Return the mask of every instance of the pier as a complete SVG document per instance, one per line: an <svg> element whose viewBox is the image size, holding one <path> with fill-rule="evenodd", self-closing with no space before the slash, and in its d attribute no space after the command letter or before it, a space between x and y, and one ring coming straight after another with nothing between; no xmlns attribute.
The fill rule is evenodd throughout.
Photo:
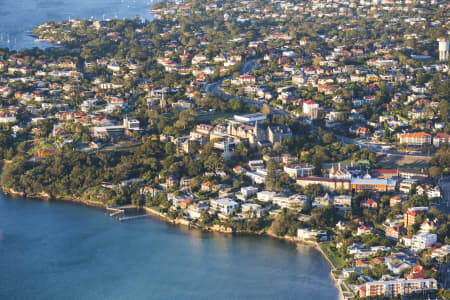
<svg viewBox="0 0 450 300"><path fill-rule="evenodd" d="M126 221L130 220L139 219L151 216L150 214L144 214L142 215L128 216L120 217L118 220L122 222L122 221Z"/></svg>

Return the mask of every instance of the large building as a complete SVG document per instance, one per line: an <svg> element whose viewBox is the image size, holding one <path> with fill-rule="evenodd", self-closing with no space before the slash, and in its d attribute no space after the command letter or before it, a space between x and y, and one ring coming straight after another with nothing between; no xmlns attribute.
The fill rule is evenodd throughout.
<svg viewBox="0 0 450 300"><path fill-rule="evenodd" d="M411 247L414 251L418 251L423 250L437 242L437 235L432 233L419 233L421 234L414 235L412 239L412 242Z"/></svg>
<svg viewBox="0 0 450 300"><path fill-rule="evenodd" d="M403 225L406 229L409 225L411 225L415 224L416 220L417 217L422 214L426 212L429 209L426 207L412 207L414 208L410 208L407 212L404 213L404 220Z"/></svg>
<svg viewBox="0 0 450 300"><path fill-rule="evenodd" d="M400 279L388 281L376 281L368 282L364 284L359 287L359 297L363 298L366 297L382 296L389 297L409 295L415 293L433 290L437 290L437 281L433 278L428 279L416 279L410 280Z"/></svg>
<svg viewBox="0 0 450 300"><path fill-rule="evenodd" d="M430 134L423 132L411 132L413 133L409 133L399 134L400 145L401 144L406 144L412 146L419 146L430 145L432 142L432 137Z"/></svg>
<svg viewBox="0 0 450 300"><path fill-rule="evenodd" d="M442 37L437 40L439 44L439 60L442 61L447 62L449 58L449 41L446 39Z"/></svg>
<svg viewBox="0 0 450 300"><path fill-rule="evenodd" d="M244 123L249 124L255 124L256 122L260 122L267 119L267 116L261 113L253 113L255 114L236 115L234 115L234 119L235 121Z"/></svg>
<svg viewBox="0 0 450 300"><path fill-rule="evenodd" d="M267 130L268 140L273 144L277 142L280 143L284 141L285 139L293 137L292 136L292 132L289 126L285 125L279 125L275 126L269 126Z"/></svg>
<svg viewBox="0 0 450 300"><path fill-rule="evenodd" d="M303 114L308 117L312 120L317 119L318 117L319 108L319 104L312 100L308 100L303 103Z"/></svg>
<svg viewBox="0 0 450 300"><path fill-rule="evenodd" d="M303 187L312 184L319 184L332 191L339 190L339 189L344 190L349 190L350 188L350 180L338 179L323 178L317 177L299 177L296 181L297 184Z"/></svg>
<svg viewBox="0 0 450 300"><path fill-rule="evenodd" d="M283 169L285 173L289 175L292 178L296 179L297 177L301 177L312 176L313 174L314 167L313 166L308 164L301 163L299 164L286 164Z"/></svg>
<svg viewBox="0 0 450 300"><path fill-rule="evenodd" d="M376 192L388 192L395 191L396 187L396 180L390 179L368 178L355 178L351 180L351 187L352 191L357 192L371 191Z"/></svg>

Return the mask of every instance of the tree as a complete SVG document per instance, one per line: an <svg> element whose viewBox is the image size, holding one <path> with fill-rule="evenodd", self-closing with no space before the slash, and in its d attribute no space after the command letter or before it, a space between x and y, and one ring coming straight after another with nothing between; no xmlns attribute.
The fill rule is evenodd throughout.
<svg viewBox="0 0 450 300"><path fill-rule="evenodd" d="M266 189L270 191L274 190L277 180L277 176L276 171L277 167L276 163L272 160L270 160L267 162L267 166L266 185Z"/></svg>
<svg viewBox="0 0 450 300"><path fill-rule="evenodd" d="M265 114L266 115L270 115L271 113L271 109L269 105L265 104L264 103L261 109L261 113Z"/></svg>
<svg viewBox="0 0 450 300"><path fill-rule="evenodd" d="M431 168L430 166L429 172L430 176L435 179L440 177L442 173L442 169L440 167L436 166L432 166Z"/></svg>

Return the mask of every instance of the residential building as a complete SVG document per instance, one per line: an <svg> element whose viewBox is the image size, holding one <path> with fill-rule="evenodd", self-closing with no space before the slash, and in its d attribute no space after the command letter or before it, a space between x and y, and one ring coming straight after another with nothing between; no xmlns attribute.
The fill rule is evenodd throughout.
<svg viewBox="0 0 450 300"><path fill-rule="evenodd" d="M257 194L258 190L258 188L250 186L246 186L248 187L242 187L240 190L241 194L246 198L248 198L252 196L253 195Z"/></svg>
<svg viewBox="0 0 450 300"><path fill-rule="evenodd" d="M427 291L435 290L438 288L436 279L433 278L429 279L412 279L414 280L399 279L388 281L377 281L367 282L359 287L359 297L363 298L366 297L382 296L389 297L409 295L413 293L417 293Z"/></svg>
<svg viewBox="0 0 450 300"><path fill-rule="evenodd" d="M437 39L437 40L439 44L439 61L446 62L448 62L449 58L449 51L450 45L449 47L449 42L446 38L442 37L441 37Z"/></svg>
<svg viewBox="0 0 450 300"><path fill-rule="evenodd" d="M379 205L378 202L373 199L370 198L362 201L361 201L360 205L362 208L371 209L378 209Z"/></svg>
<svg viewBox="0 0 450 300"><path fill-rule="evenodd" d="M390 198L390 207L392 207L398 204L400 204L404 201L403 200L400 196L394 196Z"/></svg>
<svg viewBox="0 0 450 300"><path fill-rule="evenodd" d="M224 215L228 215L232 212L239 207L239 204L229 198L224 198L220 199L214 199L210 201L210 208L214 211L218 212Z"/></svg>
<svg viewBox="0 0 450 300"><path fill-rule="evenodd" d="M403 226L406 228L410 225L411 225L415 224L416 220L417 217L422 214L429 210L428 209L427 207L414 207L412 208L411 208L406 212L404 214Z"/></svg>
<svg viewBox="0 0 450 300"><path fill-rule="evenodd" d="M330 196L329 196L327 192L324 196L316 196L313 201L311 206L314 207L324 207L330 205L332 202L332 200Z"/></svg>
<svg viewBox="0 0 450 300"><path fill-rule="evenodd" d="M296 194L288 197L286 196L274 196L272 200L272 203L279 206L281 208L285 208L291 210L301 210L308 202L308 197L305 195Z"/></svg>
<svg viewBox="0 0 450 300"><path fill-rule="evenodd" d="M303 103L303 114L308 117L312 120L317 119L318 117L319 108L319 104L312 100L308 100Z"/></svg>
<svg viewBox="0 0 450 300"><path fill-rule="evenodd" d="M426 249L429 246L433 245L437 240L437 235L432 233L421 233L413 236L411 248L415 251L418 251Z"/></svg>
<svg viewBox="0 0 450 300"><path fill-rule="evenodd" d="M317 235L318 235L321 233L315 230L307 229L297 229L297 237L301 239L304 239L308 240L312 239L316 239Z"/></svg>
<svg viewBox="0 0 450 300"><path fill-rule="evenodd" d="M333 205L339 208L345 208L345 207L349 208L351 205L351 203L352 197L348 195L338 195L333 198Z"/></svg>
<svg viewBox="0 0 450 300"><path fill-rule="evenodd" d="M406 144L412 146L419 146L430 145L432 141L432 137L430 134L423 132L411 132L413 133L409 133L399 134L400 145L401 144Z"/></svg>
<svg viewBox="0 0 450 300"><path fill-rule="evenodd" d="M441 145L450 145L450 134L444 133L437 133L433 138L433 144L435 147L439 147Z"/></svg>
<svg viewBox="0 0 450 300"><path fill-rule="evenodd" d="M407 231L403 228L399 226L392 226L387 228L386 229L385 233L387 237L397 240L399 240L400 236Z"/></svg>
<svg viewBox="0 0 450 300"><path fill-rule="evenodd" d="M248 218L258 218L263 216L264 215L264 211L261 206L262 205L250 203L243 203L241 206L242 215L243 215Z"/></svg>
<svg viewBox="0 0 450 300"><path fill-rule="evenodd" d="M275 192L267 191L262 191L257 193L257 200L265 202L272 201L274 197L276 194Z"/></svg>
<svg viewBox="0 0 450 300"><path fill-rule="evenodd" d="M406 179L402 180L399 186L399 190L402 192L406 194L408 194L414 185L415 183L416 185L417 180L413 179Z"/></svg>

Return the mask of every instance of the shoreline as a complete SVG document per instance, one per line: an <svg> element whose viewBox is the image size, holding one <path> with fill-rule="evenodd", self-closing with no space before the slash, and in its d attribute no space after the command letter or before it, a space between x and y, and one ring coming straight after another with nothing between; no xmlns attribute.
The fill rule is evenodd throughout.
<svg viewBox="0 0 450 300"><path fill-rule="evenodd" d="M331 267L330 276L339 294L338 299L342 300L346 299L339 283L332 273L336 268L326 254L321 248L319 243L315 241L306 240L291 236L278 236L268 231L260 232L255 232L247 231L243 232L239 231L234 231L232 228L221 225L215 225L211 227L202 227L192 223L191 221L184 219L171 219L166 215L151 208L145 206L139 209L142 209L149 215L167 223L174 225L181 225L186 227L189 229L197 229L206 232L213 232L229 234L263 236L277 239L283 241L298 244L303 244L314 248L321 253L321 255ZM44 201L62 201L85 205L85 206L105 209L106 211L117 210L108 206L102 202L96 201L86 200L72 196L51 196L44 192L29 195L23 192L16 191L8 188L0 187L1 191L5 196L25 198Z"/></svg>

